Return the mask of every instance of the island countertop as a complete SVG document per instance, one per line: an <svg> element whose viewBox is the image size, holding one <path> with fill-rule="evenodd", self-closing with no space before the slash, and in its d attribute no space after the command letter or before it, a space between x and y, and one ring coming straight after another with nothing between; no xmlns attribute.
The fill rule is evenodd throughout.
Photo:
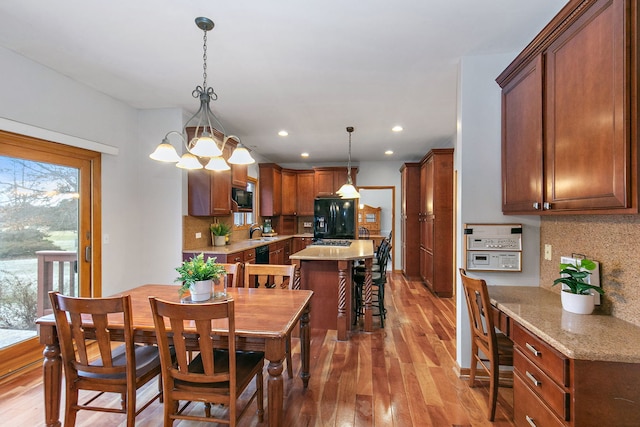
<svg viewBox="0 0 640 427"><path fill-rule="evenodd" d="M308 246L304 249L296 253L290 255L289 258L293 260L314 261L337 261L373 258L374 254L373 244L373 240L364 240L351 240L351 245L347 246L334 246L312 245Z"/></svg>
<svg viewBox="0 0 640 427"><path fill-rule="evenodd" d="M640 363L640 327L612 316L600 314L597 311L590 315L574 314L563 310L561 306L560 295L540 287L514 286L488 286L491 303L515 321L541 338L554 348L570 358L585 360L631 363Z"/></svg>

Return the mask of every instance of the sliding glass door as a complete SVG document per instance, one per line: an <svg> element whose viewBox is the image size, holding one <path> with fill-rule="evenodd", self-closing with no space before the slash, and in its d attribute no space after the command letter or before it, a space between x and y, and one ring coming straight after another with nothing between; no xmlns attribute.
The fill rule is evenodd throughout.
<svg viewBox="0 0 640 427"><path fill-rule="evenodd" d="M96 198L94 172L99 169L100 154L94 152L0 132L0 361L0 377L41 357L41 349L38 343L35 319L51 312L48 294L49 290L56 290L66 295L79 296L92 296L94 287L100 286L93 279L95 252L93 235L95 231L92 199Z"/></svg>

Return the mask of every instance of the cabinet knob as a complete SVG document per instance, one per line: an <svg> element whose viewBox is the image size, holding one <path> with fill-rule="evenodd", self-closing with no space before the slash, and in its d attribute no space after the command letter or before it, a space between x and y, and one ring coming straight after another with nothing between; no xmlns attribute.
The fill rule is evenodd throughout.
<svg viewBox="0 0 640 427"><path fill-rule="evenodd" d="M539 210L540 208L540 204L538 202L534 202L533 204L533 208L536 210Z"/></svg>
<svg viewBox="0 0 640 427"><path fill-rule="evenodd" d="M544 202L543 207L544 210L548 210L552 208L551 207L550 203L546 202Z"/></svg>

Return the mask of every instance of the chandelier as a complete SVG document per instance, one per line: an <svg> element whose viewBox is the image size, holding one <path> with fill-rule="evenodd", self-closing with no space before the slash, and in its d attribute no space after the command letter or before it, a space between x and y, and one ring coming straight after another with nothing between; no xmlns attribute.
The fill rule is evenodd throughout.
<svg viewBox="0 0 640 427"><path fill-rule="evenodd" d="M349 135L348 165L347 168L347 182L343 185L340 188L336 193L343 199L355 199L360 198L360 195L354 186L352 182L351 173L351 135L354 130L354 127L350 126L345 128Z"/></svg>
<svg viewBox="0 0 640 427"><path fill-rule="evenodd" d="M185 124L181 132L177 131L169 131L155 150L149 157L153 160L176 163L177 167L190 170L203 168L203 162L206 162L205 169L218 171L229 170L229 166L222 156L225 145L229 139L237 140L237 145L227 163L236 164L250 164L255 163L249 152L242 144L239 138L234 135L227 136L221 123L211 110L209 105L211 100L215 101L218 97L213 88L207 86L207 32L214 28L214 23L209 18L199 17L194 20L196 24L204 33L203 40L203 84L193 89L192 96L200 99L200 106L198 110ZM187 152L180 157L169 140L172 135L178 136L184 145Z"/></svg>

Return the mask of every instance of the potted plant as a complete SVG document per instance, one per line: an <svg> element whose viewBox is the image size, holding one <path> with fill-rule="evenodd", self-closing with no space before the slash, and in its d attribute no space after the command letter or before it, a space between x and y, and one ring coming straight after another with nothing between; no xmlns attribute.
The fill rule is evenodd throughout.
<svg viewBox="0 0 640 427"><path fill-rule="evenodd" d="M596 266L595 262L586 259L576 260L575 263L560 263L560 271L561 277L555 279L553 285L561 283L567 287L561 291L561 298L563 309L567 311L579 314L591 314L595 306L593 291L604 294L604 290L597 286L592 285L587 282L587 279Z"/></svg>
<svg viewBox="0 0 640 427"><path fill-rule="evenodd" d="M212 281L220 281L224 282L224 278L226 271L223 265L216 263L216 257L209 258L205 261L203 252L185 262L175 269L180 274L175 280L176 282L181 281L182 285L178 291L181 297L189 290L192 301L204 301L211 298L212 286ZM214 297L220 297L226 295L226 285L223 291L214 293Z"/></svg>
<svg viewBox="0 0 640 427"><path fill-rule="evenodd" d="M224 246L226 243L227 237L231 232L231 226L221 222L211 224L210 229L212 237L212 242L214 246Z"/></svg>

